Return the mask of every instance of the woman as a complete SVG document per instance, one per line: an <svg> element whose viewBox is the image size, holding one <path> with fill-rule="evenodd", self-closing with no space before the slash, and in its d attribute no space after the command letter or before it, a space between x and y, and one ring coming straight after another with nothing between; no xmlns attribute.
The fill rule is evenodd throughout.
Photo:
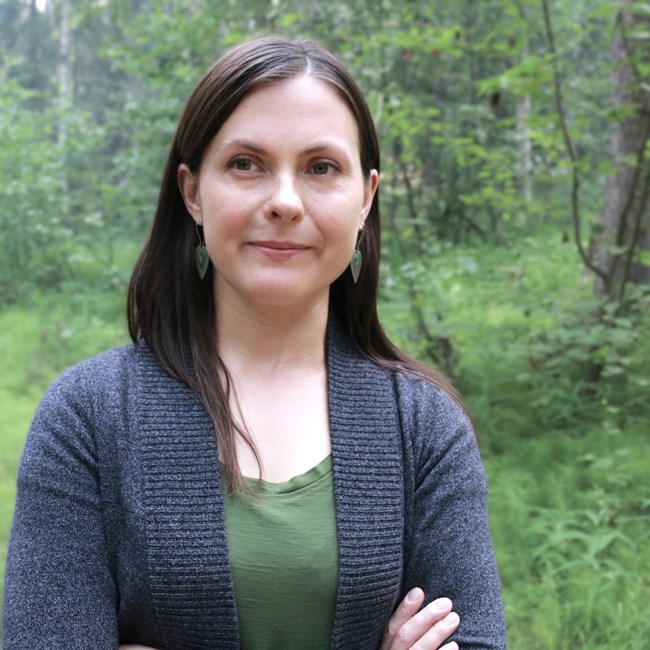
<svg viewBox="0 0 650 650"><path fill-rule="evenodd" d="M313 43L269 38L238 46L217 61L195 88L182 117L166 165L153 229L134 270L129 291L129 326L134 345L105 353L66 372L47 393L30 430L19 474L16 510L8 557L3 635L5 649L142 647L163 648L462 648L504 648L505 638L499 585L487 520L485 477L469 422L446 380L398 351L383 334L376 312L379 253L379 151L370 113L356 84L331 54Z"/></svg>

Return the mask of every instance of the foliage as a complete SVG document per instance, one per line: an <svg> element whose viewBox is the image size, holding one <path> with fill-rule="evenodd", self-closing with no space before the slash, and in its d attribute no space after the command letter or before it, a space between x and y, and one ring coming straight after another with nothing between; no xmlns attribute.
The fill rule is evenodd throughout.
<svg viewBox="0 0 650 650"><path fill-rule="evenodd" d="M628 290L623 303L596 297L573 240L572 180L578 173L582 241L599 242L606 184L622 161L608 156L607 131L637 114L637 102L611 103L613 69L610 53L622 7L637 15L647 15L647 3L618 0L499 0L446 2L249 0L55 0L41 13L34 2L0 1L0 168L3 181L0 217L5 254L0 259L0 337L7 354L0 390L4 403L0 440L0 557L4 556L19 452L33 407L50 379L72 362L125 339L121 313L126 280L154 210L163 163L183 102L201 73L226 48L249 37L271 33L316 38L337 52L366 92L381 138L384 241L381 295L381 315L395 341L420 358L437 361L455 377L475 418L491 482L492 521L502 574L511 647L529 649L643 647L650 631L642 606L648 599L648 494L642 461L647 441L650 296L643 287ZM69 103L61 101L63 1L70 7ZM640 29L629 33L636 46L628 62L647 80L650 38ZM554 82L561 74L566 126L577 154L572 162L559 125ZM556 52L550 51L543 6L550 7ZM637 84L638 96L647 100L647 85ZM649 253L641 249L636 258L647 265Z"/></svg>
<svg viewBox="0 0 650 650"><path fill-rule="evenodd" d="M21 88L9 77L2 80L4 92L0 98L0 171L5 179L0 224L7 238L6 255L0 260L0 294L4 303L26 299L36 286L42 289L59 289L92 267L102 264L110 275L113 271L111 249L114 236L106 215L100 183L102 175L101 165L89 165L88 161L99 157L105 131L82 112L62 116L54 105L41 109L30 108L29 103L39 94ZM66 120L70 143L65 153L61 151L55 138L56 124L61 120ZM67 164L75 173L65 172Z"/></svg>
<svg viewBox="0 0 650 650"><path fill-rule="evenodd" d="M556 58L561 60L568 128L577 145L582 182L580 201L585 235L597 235L606 173L613 169L606 147L607 125L624 117L629 107L611 104L609 82L612 70L609 52L621 3L613 0L554 2L552 8L557 57L549 54L542 7L537 0L491 0L478 6L468 0L453 4L382 1L377 7L358 1L328 3L245 0L234 4L207 0L82 2L70 0L71 71L74 81L72 106L64 113L58 110L56 46L61 33L59 4L48 16L16 0L5 0L5 64L1 76L8 88L1 105L4 124L13 126L2 149L3 171L15 176L14 160L25 159L32 168L20 171L20 185L9 189L11 199L0 210L1 222L9 224L15 212L31 215L29 229L7 229L14 257L0 275L11 299L26 292L17 291L16 280L31 282L24 264L46 240L47 282L54 286L74 274L71 249L101 256L111 265L115 235L125 231L139 240L146 231L153 208L162 164L182 103L202 70L226 47L251 36L269 33L314 37L337 50L366 90L380 134L384 156L382 190L391 213L392 235L402 240L401 256L395 245L387 249L395 262L426 253L427 242L434 239L454 242L489 241L498 244L550 222L568 233L572 224L569 196L573 166L565 150L558 124L553 85ZM69 131L64 151L57 139L62 127ZM71 196L55 191L72 183ZM105 240L102 251L95 235L101 232ZM23 41L12 37L18 30L27 35ZM32 278L38 287L46 273Z"/></svg>

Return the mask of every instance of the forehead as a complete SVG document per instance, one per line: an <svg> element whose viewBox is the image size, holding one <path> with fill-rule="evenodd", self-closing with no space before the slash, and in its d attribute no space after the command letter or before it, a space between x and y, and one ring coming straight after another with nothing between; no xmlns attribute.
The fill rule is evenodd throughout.
<svg viewBox="0 0 650 650"><path fill-rule="evenodd" d="M301 75L260 87L246 95L223 125L215 137L215 141L222 142L228 139L243 137L289 145L298 141L317 140L329 137L359 153L359 129L352 111L334 88L325 82L311 75Z"/></svg>

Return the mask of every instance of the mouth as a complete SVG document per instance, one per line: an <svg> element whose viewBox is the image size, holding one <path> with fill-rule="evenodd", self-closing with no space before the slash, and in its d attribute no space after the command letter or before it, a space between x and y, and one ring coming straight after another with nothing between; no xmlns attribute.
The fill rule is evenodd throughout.
<svg viewBox="0 0 650 650"><path fill-rule="evenodd" d="M279 240L265 240L263 241L255 241L251 242L251 245L279 250L299 250L308 248L309 247L301 243L291 241Z"/></svg>
<svg viewBox="0 0 650 650"><path fill-rule="evenodd" d="M276 259L285 259L299 255L310 249L310 247L304 244L297 242L281 240L263 240L250 242L248 245L258 252L268 257Z"/></svg>

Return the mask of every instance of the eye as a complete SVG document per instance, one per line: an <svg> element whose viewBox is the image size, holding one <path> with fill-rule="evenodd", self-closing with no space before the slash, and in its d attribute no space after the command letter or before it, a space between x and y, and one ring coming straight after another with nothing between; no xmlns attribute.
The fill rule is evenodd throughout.
<svg viewBox="0 0 650 650"><path fill-rule="evenodd" d="M338 171L338 167L333 163L326 160L315 162L315 164L311 167L311 173L315 175L328 175L334 173Z"/></svg>
<svg viewBox="0 0 650 650"><path fill-rule="evenodd" d="M236 171L245 172L251 172L256 171L260 168L250 159L245 157L239 157L230 162L230 167Z"/></svg>

